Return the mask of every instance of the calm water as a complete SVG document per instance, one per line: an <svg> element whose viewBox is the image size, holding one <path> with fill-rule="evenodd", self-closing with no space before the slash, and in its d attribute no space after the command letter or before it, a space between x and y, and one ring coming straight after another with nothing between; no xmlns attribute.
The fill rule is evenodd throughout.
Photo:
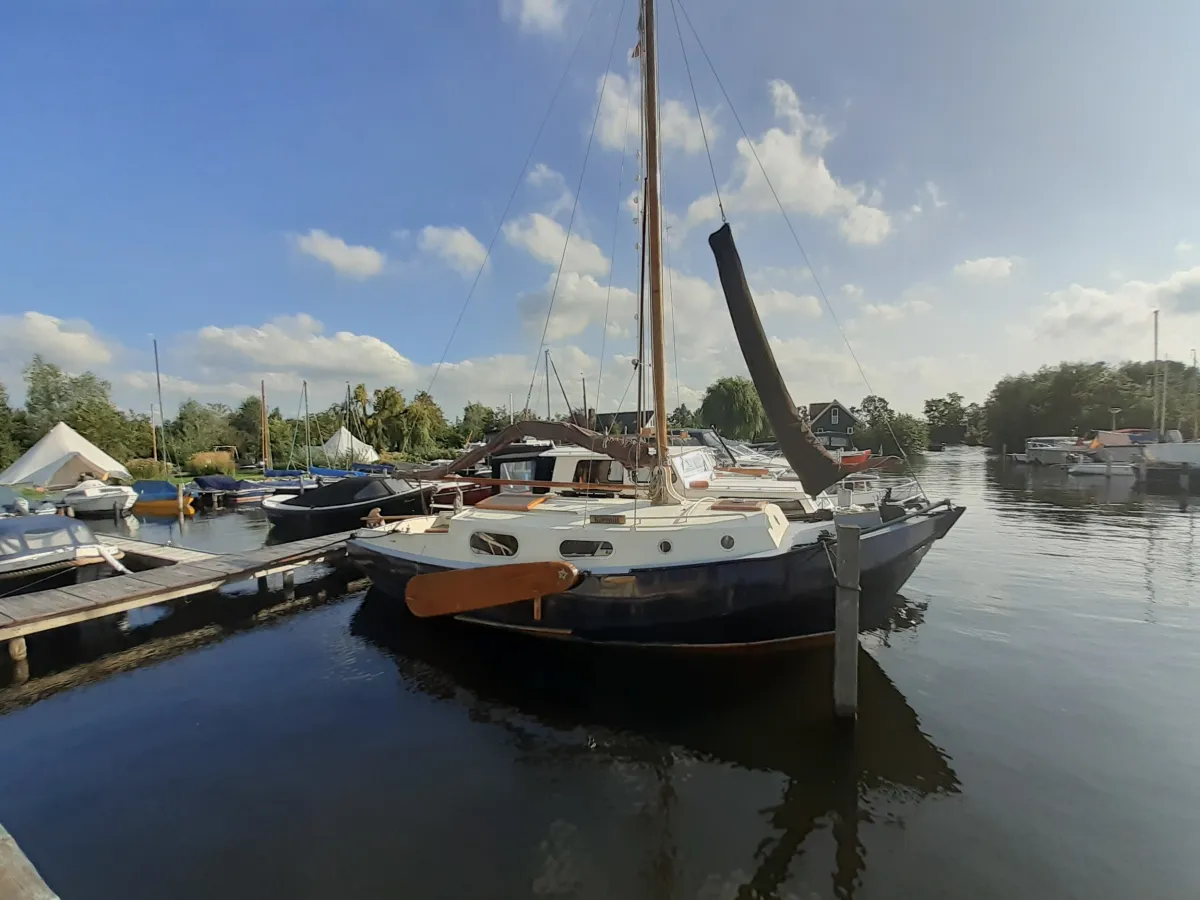
<svg viewBox="0 0 1200 900"><path fill-rule="evenodd" d="M0 692L0 817L65 900L93 898L660 898L967 897L1194 898L1200 895L1200 596L1196 515L1169 498L1145 500L1121 486L1079 485L1056 473L999 473L975 451L932 455L922 477L931 496L961 498L971 509L911 580L891 630L864 640L861 719L856 734L841 733L828 722L828 658L810 654L756 669L652 665L636 657L546 654L433 628L414 630L378 597L357 595L295 614L262 612L254 625L204 622L39 680ZM188 524L175 542L221 550L263 542L265 527L242 514ZM142 523L141 537L166 534L166 526Z"/></svg>

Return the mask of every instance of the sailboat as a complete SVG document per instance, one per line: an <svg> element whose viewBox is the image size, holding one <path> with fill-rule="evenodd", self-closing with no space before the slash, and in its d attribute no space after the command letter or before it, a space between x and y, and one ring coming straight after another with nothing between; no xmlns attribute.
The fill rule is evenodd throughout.
<svg viewBox="0 0 1200 900"><path fill-rule="evenodd" d="M517 631L536 637L657 648L712 650L754 644L785 644L826 634L833 630L836 544L829 516L789 520L777 504L751 498L681 497L669 459L658 122L657 49L654 0L641 0L641 59L644 92L645 227L654 415L654 438L601 435L570 423L518 422L505 429L488 446L471 451L448 465L405 473L429 481L466 469L499 447L531 436L588 447L634 473L650 464L645 496L592 496L613 486L534 482L524 492L498 493L475 505L360 531L348 544L348 552L379 589L420 617L451 617L465 624ZM815 495L847 474L810 432L783 382L749 290L728 223L708 238L739 344L783 454L809 492ZM860 551L863 603L885 602L908 578L932 545L952 528L964 509L947 500L909 508L883 504L863 526ZM577 496L533 492L539 488L575 488Z"/></svg>

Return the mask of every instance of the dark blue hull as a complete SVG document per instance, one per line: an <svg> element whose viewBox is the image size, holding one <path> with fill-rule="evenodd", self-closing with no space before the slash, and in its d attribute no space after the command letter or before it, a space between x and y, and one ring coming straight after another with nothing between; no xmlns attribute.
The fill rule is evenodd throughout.
<svg viewBox="0 0 1200 900"><path fill-rule="evenodd" d="M752 642L828 634L833 628L835 578L830 560L836 546L806 545L781 555L666 568L641 569L618 575L583 573L582 581L568 592L543 598L538 619L532 602L514 603L457 616L460 621L516 630L547 637L572 638L609 643L707 645L731 641ZM954 506L881 528L863 535L861 553L862 627L870 627L875 605L885 604L911 575L933 542L946 534L964 510ZM349 554L380 590L403 603L405 587L412 576L445 570L374 551L369 540L349 543Z"/></svg>

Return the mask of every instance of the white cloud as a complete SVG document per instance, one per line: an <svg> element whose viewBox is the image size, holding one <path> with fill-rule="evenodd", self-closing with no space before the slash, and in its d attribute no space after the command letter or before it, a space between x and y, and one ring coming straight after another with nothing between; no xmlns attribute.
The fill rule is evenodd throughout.
<svg viewBox="0 0 1200 900"><path fill-rule="evenodd" d="M204 327L196 334L195 357L203 364L227 370L295 371L379 379L392 382L405 381L415 368L412 362L379 338L342 331L326 336L322 323L304 313L291 316L280 316L261 326Z"/></svg>
<svg viewBox="0 0 1200 900"><path fill-rule="evenodd" d="M1194 249L1194 245L1189 241L1185 239L1181 239L1175 246L1174 251L1179 254L1190 254Z"/></svg>
<svg viewBox="0 0 1200 900"><path fill-rule="evenodd" d="M554 189L556 194L555 198L544 211L546 215L552 218L569 211L572 207L574 202L574 195L567 185L563 175L544 163L538 162L526 177L526 182L535 188L549 188Z"/></svg>
<svg viewBox="0 0 1200 900"><path fill-rule="evenodd" d="M948 205L947 201L941 199L939 187L932 181L927 181L924 187L926 192L929 196L934 208L942 208Z"/></svg>
<svg viewBox="0 0 1200 900"><path fill-rule="evenodd" d="M1130 355L1129 336L1142 328L1149 332L1152 310L1161 309L1171 314L1177 328L1180 324L1179 317L1200 314L1200 265L1192 268L1178 271L1159 282L1128 281L1112 289L1090 287L1074 284L1049 294L1040 314L1041 323L1052 337L1071 336L1078 338L1102 338L1099 352L1118 353L1122 359Z"/></svg>
<svg viewBox="0 0 1200 900"><path fill-rule="evenodd" d="M555 273L551 273L542 291L524 294L518 299L518 310L530 333L539 335L546 324L546 339L552 342L581 334L593 323L604 323L606 305L609 310L609 333L624 333L622 326L635 311L636 295L626 288L613 286L610 294L608 287L590 275L564 271L558 282L558 288L548 326L546 316L554 286Z"/></svg>
<svg viewBox="0 0 1200 900"><path fill-rule="evenodd" d="M1016 260L1011 257L984 257L962 262L954 266L953 270L954 274L960 277L972 280L988 280L1004 278L1010 275Z"/></svg>
<svg viewBox="0 0 1200 900"><path fill-rule="evenodd" d="M349 245L343 239L330 235L321 229L311 229L308 234L294 237L296 245L300 251L328 264L341 274L357 279L362 280L381 274L387 257L376 248L360 245Z"/></svg>
<svg viewBox="0 0 1200 900"><path fill-rule="evenodd" d="M892 322L929 313L934 307L933 300L938 299L938 292L933 286L922 283L910 287L902 292L896 303L866 303L861 306L863 314L869 318L884 322Z"/></svg>
<svg viewBox="0 0 1200 900"><path fill-rule="evenodd" d="M474 275L483 264L487 254L484 247L466 227L440 227L431 225L423 228L418 239L418 247L423 252L437 256L454 269L465 275Z"/></svg>
<svg viewBox="0 0 1200 900"><path fill-rule="evenodd" d="M819 299L812 295L800 295L784 290L770 288L763 290L754 290L753 294L759 313L763 316L776 316L797 315L812 318L822 315L822 306Z"/></svg>
<svg viewBox="0 0 1200 900"><path fill-rule="evenodd" d="M855 301L860 300L864 294L864 289L860 286L852 283L848 283L841 286L841 293L847 298Z"/></svg>
<svg viewBox="0 0 1200 900"><path fill-rule="evenodd" d="M632 76L628 78L610 71L606 78L602 75L597 82L597 93L600 98L600 111L597 126L597 137L602 147L612 150L635 148L639 146L640 127L638 94L640 89ZM659 128L660 140L663 147L680 149L689 154L703 152L705 131L710 144L722 133L711 110L701 110L703 125L690 106L676 99L660 99Z"/></svg>
<svg viewBox="0 0 1200 900"><path fill-rule="evenodd" d="M500 7L502 19L508 22L515 22L522 31L549 34L561 33L570 0L501 0Z"/></svg>
<svg viewBox="0 0 1200 900"><path fill-rule="evenodd" d="M738 140L734 179L721 190L726 209L768 213L776 208L776 201L763 174L764 168L785 209L817 217L837 219L839 231L850 244L878 244L892 231L890 216L877 205L880 199L877 190L864 202L867 191L863 184L845 185L832 175L821 153L832 139L832 134L819 118L805 114L796 92L785 82L776 79L769 84L775 116L784 126L769 128L759 140L751 144L744 138ZM694 201L688 209L686 224L690 226L715 219L718 213L716 195L711 194Z"/></svg>
<svg viewBox="0 0 1200 900"><path fill-rule="evenodd" d="M0 316L0 355L8 359L20 359L22 365L35 354L72 372L76 372L110 362L114 356L112 350L93 330L87 322L61 319L34 311L28 311L19 316Z"/></svg>
<svg viewBox="0 0 1200 900"><path fill-rule="evenodd" d="M503 226L503 234L512 245L523 248L540 261L556 268L562 258L564 272L573 272L585 275L602 276L609 271L609 260L598 246L576 234L572 234L563 259L563 249L567 239L566 230L556 221L541 213L534 213L521 219L508 222Z"/></svg>

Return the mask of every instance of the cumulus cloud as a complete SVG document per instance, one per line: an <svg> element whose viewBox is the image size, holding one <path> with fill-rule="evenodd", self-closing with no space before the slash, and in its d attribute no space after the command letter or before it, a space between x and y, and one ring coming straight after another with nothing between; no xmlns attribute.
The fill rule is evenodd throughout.
<svg viewBox="0 0 1200 900"><path fill-rule="evenodd" d="M421 251L439 258L453 269L465 275L473 275L484 262L487 254L484 247L466 227L441 227L429 225L421 230L418 240L418 246Z"/></svg>
<svg viewBox="0 0 1200 900"><path fill-rule="evenodd" d="M534 33L553 34L561 33L569 4L569 0L501 0L500 6L501 16L504 21L516 24L521 31Z"/></svg>
<svg viewBox="0 0 1200 900"><path fill-rule="evenodd" d="M12 359L26 360L36 354L70 371L78 371L110 362L113 357L112 348L98 336L87 322L76 320L65 320L34 311L28 311L19 316L0 316L0 356Z"/></svg>
<svg viewBox="0 0 1200 900"><path fill-rule="evenodd" d="M365 280L381 273L387 257L378 250L369 246L347 244L343 239L331 235L320 229L312 229L305 235L298 235L294 237L295 244L300 251L331 266L340 274L359 280Z"/></svg>
<svg viewBox="0 0 1200 900"><path fill-rule="evenodd" d="M917 284L905 290L895 303L866 303L861 306L862 313L869 318L884 322L895 322L908 318L928 314L934 307L933 301L938 297L938 291L929 284Z"/></svg>
<svg viewBox="0 0 1200 900"><path fill-rule="evenodd" d="M962 262L954 266L953 271L956 276L977 281L989 280L1005 278L1011 274L1015 263L1015 257L984 257Z"/></svg>
<svg viewBox="0 0 1200 900"><path fill-rule="evenodd" d="M1181 239L1175 246L1175 252L1182 255L1190 254L1194 249L1194 245L1189 241L1185 239Z"/></svg>
<svg viewBox="0 0 1200 900"><path fill-rule="evenodd" d="M833 136L820 119L805 113L793 88L782 80L769 82L775 117L781 124L770 128L756 141L738 140L734 176L721 192L727 210L766 212L776 209L775 198L763 173L764 168L784 207L790 211L837 220L839 233L851 244L877 245L892 231L891 217L879 206L881 199L875 190L868 197L864 184L845 185L832 174L822 154ZM685 221L690 226L713 220L718 216L717 196L713 193L699 198L690 205Z"/></svg>
<svg viewBox="0 0 1200 900"><path fill-rule="evenodd" d="M1111 289L1084 286L1075 284L1049 294L1040 314L1041 323L1052 336L1104 336L1115 350L1121 341L1126 342L1121 352L1128 354L1128 336L1131 330L1148 327L1153 309L1163 309L1180 315L1190 315L1200 312L1200 266L1176 272L1158 282L1131 280Z"/></svg>
<svg viewBox="0 0 1200 900"><path fill-rule="evenodd" d="M564 271L559 283L548 325L546 319L556 275L551 273L542 291L524 294L518 300L518 311L528 330L534 334L540 334L545 324L547 341L556 341L581 334L591 325L604 322L605 310L609 310L609 333L623 333L622 325L635 310L636 294L626 288L615 286L609 291L608 286L590 275Z"/></svg>
<svg viewBox="0 0 1200 900"><path fill-rule="evenodd" d="M546 264L557 268L562 258L564 272L573 272L585 275L602 276L609 271L609 261L603 251L595 244L575 234L571 235L564 260L563 250L567 237L565 228L556 221L540 213L533 213L523 218L505 223L503 233L510 244L525 249L536 259Z"/></svg>
<svg viewBox="0 0 1200 900"><path fill-rule="evenodd" d="M638 113L640 88L633 77L626 77L610 71L606 78L602 76L596 81L600 107L596 134L601 146L607 149L620 151L623 147L632 148L639 146L640 122ZM720 135L721 130L711 110L701 110L702 119L696 115L692 107L676 99L660 99L659 130L661 145L666 149L679 149L690 155L704 150L704 134L706 131L710 144Z"/></svg>

